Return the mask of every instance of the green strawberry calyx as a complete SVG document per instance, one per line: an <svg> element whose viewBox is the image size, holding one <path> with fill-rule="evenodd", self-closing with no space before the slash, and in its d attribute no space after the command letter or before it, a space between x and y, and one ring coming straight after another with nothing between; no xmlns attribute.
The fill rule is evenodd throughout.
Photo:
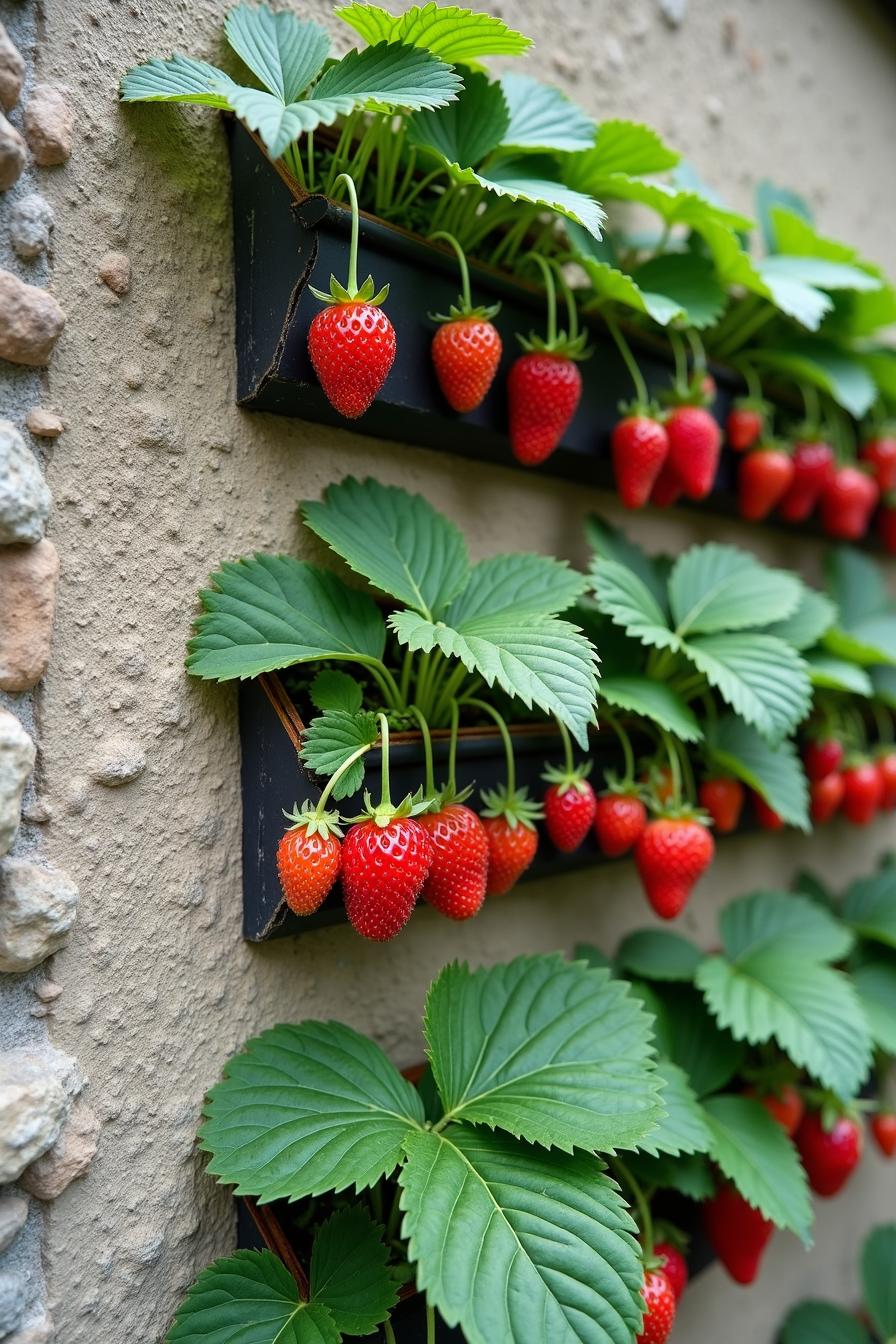
<svg viewBox="0 0 896 1344"><path fill-rule="evenodd" d="M482 790L480 795L484 806L481 815L491 818L504 818L512 830L520 826L533 831L536 829L535 823L543 817L543 811L539 803L529 798L528 788L510 789L505 785L500 785L493 790Z"/></svg>
<svg viewBox="0 0 896 1344"><path fill-rule="evenodd" d="M466 257L457 239L451 234L445 231L439 230L430 235L429 242L446 242L454 252L459 265L461 280L461 293L458 297L456 304L452 304L447 315L436 313L429 313L430 321L441 324L468 319L491 321L500 310L501 304L474 306L472 302L469 269Z"/></svg>
<svg viewBox="0 0 896 1344"><path fill-rule="evenodd" d="M645 418L655 421L661 425L663 421L663 412L659 402L653 399L643 400L638 397L628 402L622 401L618 403L618 413L622 419L633 418Z"/></svg>
<svg viewBox="0 0 896 1344"><path fill-rule="evenodd" d="M357 816L345 819L347 822L358 823L373 821L379 828L383 828L398 820L418 815L430 809L431 799L424 796L422 790L418 790L414 795L408 794L397 804L393 804L387 799L374 804L370 793L366 790L363 796L364 802L364 811Z"/></svg>
<svg viewBox="0 0 896 1344"><path fill-rule="evenodd" d="M571 790L584 794L588 792L587 778L592 770L592 761L584 761L580 765L571 767L567 765L561 766L546 763L541 778L546 782L557 786L557 792L561 797Z"/></svg>
<svg viewBox="0 0 896 1344"><path fill-rule="evenodd" d="M389 294L389 284L376 291L374 279L370 275L358 286L357 264L359 235L359 210L355 185L351 177L345 173L339 173L334 184L345 183L349 198L351 213L351 235L347 284L343 285L331 274L329 293L308 285L310 292L323 303L330 305L342 305L352 303L364 303L370 306L380 306Z"/></svg>
<svg viewBox="0 0 896 1344"><path fill-rule="evenodd" d="M321 809L320 803L315 806L306 798L300 810L295 803L291 811L283 810L283 815L290 824L288 831L304 829L309 837L318 834L325 839L331 836L339 837L343 834L340 815L337 811Z"/></svg>

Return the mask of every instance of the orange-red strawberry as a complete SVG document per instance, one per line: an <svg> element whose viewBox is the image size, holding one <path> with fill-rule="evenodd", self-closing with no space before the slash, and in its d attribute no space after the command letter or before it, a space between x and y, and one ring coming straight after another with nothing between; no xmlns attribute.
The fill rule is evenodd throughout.
<svg viewBox="0 0 896 1344"><path fill-rule="evenodd" d="M860 459L871 467L879 489L884 494L896 489L896 434L883 432L878 434L864 442L859 453Z"/></svg>
<svg viewBox="0 0 896 1344"><path fill-rule="evenodd" d="M611 440L611 450L615 479L621 502L628 509L642 508L647 503L669 451L668 435L662 423L650 415L636 410L618 422L614 428Z"/></svg>
<svg viewBox="0 0 896 1344"><path fill-rule="evenodd" d="M873 820L881 805L883 794L883 786L879 773L869 760L854 765L842 772L844 787L842 810L847 819L854 825L867 825Z"/></svg>
<svg viewBox="0 0 896 1344"><path fill-rule="evenodd" d="M657 507L664 508L673 505L682 495L682 486L677 474L667 458L660 471L650 495L649 503Z"/></svg>
<svg viewBox="0 0 896 1344"><path fill-rule="evenodd" d="M758 1273L762 1257L774 1230L773 1224L756 1209L747 1203L733 1185L725 1183L703 1207L704 1221L708 1237L713 1249L727 1272L736 1283L746 1285L753 1283Z"/></svg>
<svg viewBox="0 0 896 1344"><path fill-rule="evenodd" d="M672 1330L676 1312L676 1297L670 1281L662 1269L651 1269L646 1272L643 1289L645 1312L640 1333L636 1336L637 1344L665 1344Z"/></svg>
<svg viewBox="0 0 896 1344"><path fill-rule="evenodd" d="M541 777L550 784L543 799L544 818L548 836L557 849L570 854L579 848L588 834L595 817L596 801L594 791L587 778L591 765L590 761L574 768L571 753L564 767L547 765Z"/></svg>
<svg viewBox="0 0 896 1344"><path fill-rule="evenodd" d="M337 813L317 811L307 801L303 809L284 814L293 824L282 836L277 848L277 869L284 898L291 911L298 915L310 915L318 909L334 885L341 868L340 830Z"/></svg>
<svg viewBox="0 0 896 1344"><path fill-rule="evenodd" d="M685 906L695 884L711 863L714 853L713 837L707 827L695 817L667 816L650 821L635 846L635 862L649 902L656 913L663 919L674 919Z"/></svg>
<svg viewBox="0 0 896 1344"><path fill-rule="evenodd" d="M457 920L464 920L477 914L485 899L488 870L488 839L482 822L476 813L461 803L445 804L438 812L420 814L418 821L429 836L432 846L432 863L421 894L426 901L448 917Z"/></svg>
<svg viewBox="0 0 896 1344"><path fill-rule="evenodd" d="M735 402L727 417L725 426L728 445L736 452L743 452L749 449L758 441L764 430L766 414L765 404L745 397Z"/></svg>
<svg viewBox="0 0 896 1344"><path fill-rule="evenodd" d="M788 522L798 522L807 520L816 507L824 491L833 479L835 472L835 461L832 448L822 440L797 440L792 457L793 477L790 485L778 504L778 515Z"/></svg>
<svg viewBox="0 0 896 1344"><path fill-rule="evenodd" d="M782 449L772 446L763 446L748 453L740 463L738 477L738 505L741 516L750 521L758 521L767 517L785 494L793 479L794 467L791 456Z"/></svg>
<svg viewBox="0 0 896 1344"><path fill-rule="evenodd" d="M856 467L844 466L839 469L821 495L821 519L823 528L830 536L845 540L859 540L866 534L872 513L878 501L880 491L876 483L868 473Z"/></svg>
<svg viewBox="0 0 896 1344"><path fill-rule="evenodd" d="M890 1112L879 1112L871 1117L870 1126L876 1145L884 1157L891 1158L896 1154L896 1113Z"/></svg>
<svg viewBox="0 0 896 1344"><path fill-rule="evenodd" d="M654 1245L654 1256L659 1263L659 1267L668 1279L677 1303L681 1298L687 1286L689 1279L689 1272L687 1262L680 1249L668 1242L660 1242Z"/></svg>
<svg viewBox="0 0 896 1344"><path fill-rule="evenodd" d="M343 843L342 866L342 881L347 915L352 925L363 937L376 941L386 941L397 935L407 922L428 875L434 851L429 836L419 821L409 816L395 816L384 824L373 818L351 826Z"/></svg>
<svg viewBox="0 0 896 1344"><path fill-rule="evenodd" d="M799 1091L793 1084L787 1083L770 1090L760 1091L754 1088L747 1089L745 1095L752 1097L758 1101L772 1118L783 1128L789 1137L793 1136L801 1123L805 1110L805 1104Z"/></svg>
<svg viewBox="0 0 896 1344"><path fill-rule="evenodd" d="M609 857L619 857L631 850L643 833L647 824L647 810L642 800L636 795L610 791L597 798L594 822L595 835L603 853Z"/></svg>
<svg viewBox="0 0 896 1344"><path fill-rule="evenodd" d="M892 810L896 805L896 749L885 749L875 762L881 785L881 798L879 806L883 810Z"/></svg>
<svg viewBox="0 0 896 1344"><path fill-rule="evenodd" d="M460 267L462 292L455 305L450 306L448 315L434 314L433 319L441 324L433 339L431 353L437 377L444 396L454 410L460 413L470 412L480 405L490 388L498 368L502 351L502 340L491 319L498 313L500 306L476 307L472 304L468 266L462 249L453 235L440 231L431 236L431 241L445 241L452 247Z"/></svg>
<svg viewBox="0 0 896 1344"><path fill-rule="evenodd" d="M845 788L843 777L839 772L834 772L818 780L812 781L810 785L810 815L814 824L819 825L826 824L836 813L842 804Z"/></svg>
<svg viewBox="0 0 896 1344"><path fill-rule="evenodd" d="M770 831L779 831L785 828L785 820L769 804L759 793L753 793L752 798L753 809L755 818L760 828Z"/></svg>
<svg viewBox="0 0 896 1344"><path fill-rule="evenodd" d="M702 782L699 789L699 804L711 817L716 830L720 834L728 834L737 829L745 798L744 788L738 779L727 776L720 776L707 779Z"/></svg>
<svg viewBox="0 0 896 1344"><path fill-rule="evenodd" d="M876 527L877 533L885 550L890 554L896 554L896 493L890 492L881 504L876 517Z"/></svg>
<svg viewBox="0 0 896 1344"><path fill-rule="evenodd" d="M863 1149L863 1129L854 1116L844 1115L828 1117L818 1110L806 1113L796 1133L795 1141L812 1190L824 1198L833 1197L844 1187L860 1161Z"/></svg>
<svg viewBox="0 0 896 1344"><path fill-rule="evenodd" d="M564 354L534 350L517 358L509 372L508 386L510 435L513 454L522 465L538 465L547 459L557 448L578 407L582 386L581 374L575 362Z"/></svg>
<svg viewBox="0 0 896 1344"><path fill-rule="evenodd" d="M806 744L803 751L803 757L806 773L810 781L820 780L838 770L843 760L844 750L842 742L833 736L824 738L810 739Z"/></svg>
<svg viewBox="0 0 896 1344"><path fill-rule="evenodd" d="M704 406L682 405L673 409L667 418L666 426L669 442L668 464L675 474L683 492L687 497L695 500L704 498L711 492L718 466L721 443L721 432L718 423Z"/></svg>
<svg viewBox="0 0 896 1344"><path fill-rule="evenodd" d="M500 786L493 791L482 791L482 799L486 806L482 814L489 850L487 895L503 895L511 889L531 864L537 851L539 838L535 823L542 813L539 805L528 798L527 789L515 790Z"/></svg>

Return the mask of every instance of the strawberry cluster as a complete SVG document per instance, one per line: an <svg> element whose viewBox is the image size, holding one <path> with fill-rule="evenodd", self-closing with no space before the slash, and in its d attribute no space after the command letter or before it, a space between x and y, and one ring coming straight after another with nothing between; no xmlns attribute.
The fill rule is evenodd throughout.
<svg viewBox="0 0 896 1344"><path fill-rule="evenodd" d="M818 734L807 739L803 752L804 765L810 788L810 814L815 825L827 824L839 811L852 825L867 826L881 811L892 811L896 804L896 746L881 744L874 755L869 754L864 744L848 746L832 732L820 730Z"/></svg>

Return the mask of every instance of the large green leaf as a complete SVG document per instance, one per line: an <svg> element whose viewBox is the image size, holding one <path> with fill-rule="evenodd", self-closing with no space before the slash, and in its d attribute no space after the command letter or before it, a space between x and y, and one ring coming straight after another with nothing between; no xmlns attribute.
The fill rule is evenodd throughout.
<svg viewBox="0 0 896 1344"><path fill-rule="evenodd" d="M501 1129L530 1142L570 1152L576 1147L591 1150L632 1149L663 1114L653 1062L651 1021L624 982L611 979L608 973L555 956L520 957L507 964L472 972L455 962L443 970L429 991L425 1013L425 1032L433 1071L446 1113L453 1118Z"/></svg>
<svg viewBox="0 0 896 1344"><path fill-rule="evenodd" d="M181 56L175 56L167 60L153 59L128 71L121 81L121 99L125 102L151 101L201 104L221 109L231 109L231 96L239 87L229 75L205 62Z"/></svg>
<svg viewBox="0 0 896 1344"><path fill-rule="evenodd" d="M507 1137L458 1125L441 1133L417 1132L406 1141L408 1161L401 1173L403 1220L402 1235L409 1239L409 1258L416 1264L418 1285L449 1325L460 1325L468 1344L513 1344L532 1337L534 1322L540 1337L554 1344L629 1344L641 1321L641 1264L632 1221L614 1183L605 1176L594 1156L547 1153Z"/></svg>
<svg viewBox="0 0 896 1344"><path fill-rule="evenodd" d="M338 1330L349 1335L369 1335L386 1318L397 1300L397 1283L388 1266L388 1252L383 1242L383 1229L374 1224L364 1208L346 1207L335 1212L321 1227L314 1237L310 1268L310 1298L326 1306Z"/></svg>
<svg viewBox="0 0 896 1344"><path fill-rule="evenodd" d="M862 667L844 658L837 657L823 650L815 649L806 651L804 657L807 664L812 685L819 688L844 691L856 695L868 697L874 693L873 684L868 672Z"/></svg>
<svg viewBox="0 0 896 1344"><path fill-rule="evenodd" d="M753 728L734 715L725 715L708 726L706 748L708 757L723 773L732 774L760 794L789 825L805 831L809 830L809 790L803 766L795 744L786 738L773 747Z"/></svg>
<svg viewBox="0 0 896 1344"><path fill-rule="evenodd" d="M803 584L797 608L786 619L774 621L762 627L763 633L777 635L800 651L811 648L833 625L837 616L836 608L829 598Z"/></svg>
<svg viewBox="0 0 896 1344"><path fill-rule="evenodd" d="M541 149L561 151L574 151L588 148L594 141L595 125L574 102L559 90L529 76L512 72L501 77L501 86L510 115L509 125L502 138L502 145L516 149Z"/></svg>
<svg viewBox="0 0 896 1344"><path fill-rule="evenodd" d="M446 656L458 658L469 671L478 673L489 686L496 685L507 694L520 700L528 707L535 705L558 718L567 726L582 746L586 745L589 725L594 721L597 684L597 656L590 642L571 623L551 617L500 615L481 615L451 626L444 621L430 621L410 610L393 613L388 620L400 643L414 651L440 649Z"/></svg>
<svg viewBox="0 0 896 1344"><path fill-rule="evenodd" d="M896 1055L896 957L879 954L864 960L852 973L852 982L867 1020L873 1042L881 1050L891 1056Z"/></svg>
<svg viewBox="0 0 896 1344"><path fill-rule="evenodd" d="M320 125L330 126L341 116L348 115L355 107L355 100L347 95L335 96L326 99L313 97L286 105L277 95L253 88L237 88L231 93L230 104L233 110L251 131L257 132L272 158L279 158L291 143L304 134L312 132Z"/></svg>
<svg viewBox="0 0 896 1344"><path fill-rule="evenodd" d="M664 624L668 613L667 568L664 559L648 556L646 552L621 530L597 515L589 514L584 522L587 541L595 553L595 561L600 559L615 561L632 570L645 584L664 613Z"/></svg>
<svg viewBox="0 0 896 1344"><path fill-rule="evenodd" d="M339 1344L342 1335L327 1307L321 1303L302 1302L296 1282L279 1259L269 1251L242 1250L225 1259L218 1260L202 1273L189 1291L166 1338L166 1344Z"/></svg>
<svg viewBox="0 0 896 1344"><path fill-rule="evenodd" d="M425 615L437 617L464 586L470 569L465 541L458 528L422 498L397 487L383 485L370 478L361 482L350 476L338 484L327 487L322 502L304 502L302 512L305 524L375 587Z"/></svg>
<svg viewBox="0 0 896 1344"><path fill-rule="evenodd" d="M721 913L719 922L724 952L733 961L738 961L759 952L773 950L802 959L830 962L842 959L851 949L854 940L848 929L820 904L796 893L772 891L759 891L730 902Z"/></svg>
<svg viewBox="0 0 896 1344"><path fill-rule="evenodd" d="M811 226L812 220L811 209L803 197L788 188L779 186L768 179L762 179L757 184L755 194L756 213L761 228L766 252L771 253L778 251L808 254L810 249L802 246L779 245L777 235L780 215L803 220ZM790 243L790 239L785 239L786 244Z"/></svg>
<svg viewBox="0 0 896 1344"><path fill-rule="evenodd" d="M750 554L730 545L709 543L691 547L682 554L673 566L668 585L673 622L678 635L715 634L722 631L738 630L786 619L797 611L804 587L796 576L766 567Z"/></svg>
<svg viewBox="0 0 896 1344"><path fill-rule="evenodd" d="M599 123L594 148L572 160L571 171L584 180L604 178L611 174L622 173L634 176L661 172L673 167L679 162L680 155L663 142L658 132L646 124L620 119L610 119Z"/></svg>
<svg viewBox="0 0 896 1344"><path fill-rule="evenodd" d="M321 711L334 710L341 710L350 714L356 714L360 711L363 701L363 689L359 682L352 676L339 670L326 668L316 674L309 689L309 693L315 708Z"/></svg>
<svg viewBox="0 0 896 1344"><path fill-rule="evenodd" d="M871 668L870 673L871 688L874 696L890 709L896 709L896 667L879 665Z"/></svg>
<svg viewBox="0 0 896 1344"><path fill-rule="evenodd" d="M711 222L733 229L746 229L752 224L749 218L720 206L694 191L655 181L648 181L622 173L605 174L601 172L579 171L574 169L566 178L579 189L593 192L608 200L615 199L642 205L656 212L664 222L671 227L680 226L700 232Z"/></svg>
<svg viewBox="0 0 896 1344"><path fill-rule="evenodd" d="M874 874L854 881L845 893L841 909L841 917L861 936L896 948L896 868L884 867Z"/></svg>
<svg viewBox="0 0 896 1344"><path fill-rule="evenodd" d="M681 302L666 295L641 288L631 276L603 259L590 255L577 241L579 237L590 238L591 234L585 229L569 224L567 229L576 259L586 271L594 296L585 300L588 311L599 311L606 303L618 303L648 316L660 326L668 326L672 321L685 317L685 310Z"/></svg>
<svg viewBox="0 0 896 1344"><path fill-rule="evenodd" d="M675 1156L708 1152L711 1144L711 1137L702 1108L684 1071L668 1059L658 1061L657 1072L664 1084L660 1099L666 1113L656 1126L640 1143L640 1149L652 1155L667 1154Z"/></svg>
<svg viewBox="0 0 896 1344"><path fill-rule="evenodd" d="M868 1336L858 1321L841 1307L828 1303L810 1300L801 1303L791 1310L784 1322L778 1344L868 1344Z"/></svg>
<svg viewBox="0 0 896 1344"><path fill-rule="evenodd" d="M273 12L267 5L251 5L239 4L229 11L225 19L225 34L230 45L269 92L286 104L296 101L322 68L329 52L330 41L325 29L310 21L303 21L288 11Z"/></svg>
<svg viewBox="0 0 896 1344"><path fill-rule="evenodd" d="M348 711L338 709L324 711L314 717L304 733L300 755L307 768L325 779L339 770L360 747L373 745L378 740L379 730L377 716L371 711ZM362 755L354 764L346 769L334 786L331 796L334 801L351 796L361 788L365 773L365 759Z"/></svg>
<svg viewBox="0 0 896 1344"><path fill-rule="evenodd" d="M512 156L493 159L480 172L468 169L452 175L462 184L479 185L499 196L550 209L585 228L592 236L599 237L606 218L605 210L592 197L571 188L556 179L556 160L549 155L523 153Z"/></svg>
<svg viewBox="0 0 896 1344"><path fill-rule="evenodd" d="M601 681L601 697L607 704L653 721L683 741L694 742L701 740L702 732L695 715L679 696L667 686L646 677L604 676Z"/></svg>
<svg viewBox="0 0 896 1344"><path fill-rule="evenodd" d="M599 608L630 635L644 644L659 648L680 649L681 641L668 625L666 616L654 594L642 578L624 563L598 556L592 563L590 575Z"/></svg>
<svg viewBox="0 0 896 1344"><path fill-rule="evenodd" d="M472 566L463 588L453 600L444 619L448 624L458 624L478 617L558 615L573 606L584 590L586 578L566 564L551 557L527 553L493 556Z"/></svg>
<svg viewBox="0 0 896 1344"><path fill-rule="evenodd" d="M875 1227L867 1237L862 1249L861 1266L864 1301L875 1327L884 1341L890 1341L896 1333L896 1275L893 1268L896 1263L896 1222Z"/></svg>
<svg viewBox="0 0 896 1344"><path fill-rule="evenodd" d="M811 689L806 664L790 646L778 638L753 632L701 636L690 640L684 648L687 656L737 714L770 741L777 743L806 717L811 705Z"/></svg>
<svg viewBox="0 0 896 1344"><path fill-rule="evenodd" d="M447 62L458 64L471 64L488 55L520 55L531 46L531 39L510 28L498 17L454 6L444 6L434 3L411 7L398 17L380 7L366 2L349 4L336 9L335 13L370 44L382 41L397 42L425 48Z"/></svg>
<svg viewBox="0 0 896 1344"><path fill-rule="evenodd" d="M219 681L255 677L261 673L319 659L381 660L385 646L385 624L371 597L348 588L333 574L284 555L257 556L224 565L210 577L214 586L199 593L203 611L195 625L195 634L189 643L188 670L195 676Z"/></svg>
<svg viewBox="0 0 896 1344"><path fill-rule="evenodd" d="M874 380L859 356L821 339L794 336L771 347L750 348L750 360L798 381L810 383L829 395L850 414L858 418L866 414L877 398L877 390Z"/></svg>
<svg viewBox="0 0 896 1344"><path fill-rule="evenodd" d="M713 325L721 316L727 304L727 294L718 279L713 263L707 258L691 252L673 253L669 252L652 258L635 270L632 278L643 294L658 294L679 305L689 327L700 329Z"/></svg>
<svg viewBox="0 0 896 1344"><path fill-rule="evenodd" d="M741 1064L744 1053L743 1046L717 1024L710 1014L700 993L689 984L653 984L652 988L661 1003L662 1035L661 1047L686 1074L695 1093L700 1097L717 1091L728 1083Z"/></svg>
<svg viewBox="0 0 896 1344"><path fill-rule="evenodd" d="M375 105L417 111L441 108L452 103L464 86L462 81L452 68L426 50L413 46L384 41L359 51L350 51L339 61L328 67L312 90L313 100L318 103L345 97L351 98L353 106Z"/></svg>
<svg viewBox="0 0 896 1344"><path fill-rule="evenodd" d="M666 929L645 929L634 931L625 937L618 948L615 959L618 966L624 971L648 980L691 982L704 954L696 945L681 935Z"/></svg>
<svg viewBox="0 0 896 1344"><path fill-rule="evenodd" d="M474 169L487 154L501 143L510 124L510 111L501 84L478 72L471 72L466 76L464 90L455 101L443 109L418 113L410 118L407 125L407 135L411 144L438 155L449 165L454 165L461 169Z"/></svg>
<svg viewBox="0 0 896 1344"><path fill-rule="evenodd" d="M823 641L826 648L837 656L866 665L896 662L896 606L891 602L882 571L871 559L858 553L854 548L842 546L830 550L825 559L825 571L829 591L838 608L839 618L837 626L826 633Z"/></svg>
<svg viewBox="0 0 896 1344"><path fill-rule="evenodd" d="M237 1194L252 1194L264 1202L280 1198L297 1199L351 1186L360 1191L393 1171L401 1160L403 1140L425 1121L421 1098L374 1043L341 1023L308 1021L298 1025L276 1027L255 1038L225 1068L224 1080L210 1091L205 1122L200 1133L201 1147L213 1155L208 1169L222 1184L235 1185Z"/></svg>
<svg viewBox="0 0 896 1344"><path fill-rule="evenodd" d="M767 280L770 275L776 278L784 278L825 290L846 289L864 291L872 291L880 288L880 280L859 268L842 262L820 257L782 254L766 257L760 264L760 272Z"/></svg>
<svg viewBox="0 0 896 1344"><path fill-rule="evenodd" d="M806 1176L793 1145L780 1126L757 1101L742 1096L718 1095L704 1101L704 1112L711 1134L710 1154L724 1173L735 1185L746 1201L779 1227L791 1230L807 1245L811 1245L812 1212Z"/></svg>

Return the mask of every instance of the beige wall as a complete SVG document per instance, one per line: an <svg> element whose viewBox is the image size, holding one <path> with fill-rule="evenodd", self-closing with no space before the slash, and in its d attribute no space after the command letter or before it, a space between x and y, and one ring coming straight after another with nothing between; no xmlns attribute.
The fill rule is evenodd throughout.
<svg viewBox="0 0 896 1344"><path fill-rule="evenodd" d="M418 1017L426 984L451 956L487 961L589 938L609 945L648 914L629 864L526 888L459 928L422 909L395 945L371 947L343 928L257 949L240 939L240 802L234 690L190 684L181 666L197 588L218 561L257 548L308 549L295 524L294 503L350 471L419 489L463 527L477 556L526 544L581 560L578 519L589 508L613 509L609 498L517 472L478 467L435 454L235 409L228 177L222 133L212 114L116 106L116 78L133 61L177 49L214 58L225 0L141 0L140 4L46 0L39 75L68 82L79 113L77 150L46 188L57 212L54 289L70 316L50 374L50 401L70 424L47 473L57 502L51 529L63 566L53 658L40 706L49 853L81 887L80 921L52 973L65 987L50 1024L54 1044L78 1056L104 1127L93 1169L50 1207L46 1266L59 1340L72 1344L156 1341L195 1271L233 1242L232 1205L205 1178L191 1146L204 1090L244 1037L279 1020L333 1015L373 1033L400 1064L419 1057ZM682 27L670 29L655 3L570 2L560 35L556 6L491 4L537 38L533 70L566 86L593 114L635 116L656 124L737 207L750 208L752 183L767 174L807 192L828 226L895 271L893 141L896 126L896 41L876 6L821 0L692 1ZM783 1307L803 1290L852 1296L855 1238L874 1217L893 1212L896 1179L869 1160L850 1196L820 1214L816 1255L781 1237L759 1291L746 1297L712 1270L687 1298L674 1340L766 1344ZM867 868L895 836L886 822L864 836L837 827L817 840L768 839L729 843L681 923L708 941L718 906L751 887L782 884L805 862L840 880ZM819 550L723 523L708 514L638 519L631 529L656 547L724 534L815 575ZM116 791L89 783L91 760L119 733L140 743L149 761L142 778ZM127 252L134 268L131 292L120 301L96 280L98 264L109 248ZM306 0L303 10L323 18L323 0ZM735 49L722 43L729 12Z"/></svg>

